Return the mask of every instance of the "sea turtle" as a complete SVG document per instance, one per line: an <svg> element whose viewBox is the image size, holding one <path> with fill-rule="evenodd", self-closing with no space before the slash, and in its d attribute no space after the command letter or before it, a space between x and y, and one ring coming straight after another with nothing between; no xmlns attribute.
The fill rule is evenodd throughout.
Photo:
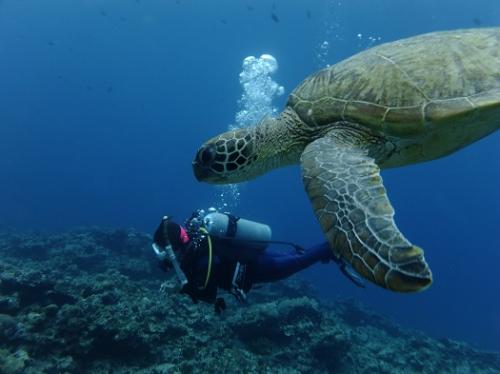
<svg viewBox="0 0 500 374"><path fill-rule="evenodd" d="M318 220L336 258L350 263L356 271L369 280L390 290L408 292L423 290L432 283L432 276L422 249L410 243L397 228L393 219L394 211L389 201L379 173L381 168L395 167L435 159L449 154L500 129L500 28L484 28L430 33L376 46L309 76L291 93L285 108L277 118L265 118L255 126L226 132L209 140L199 149L192 164L197 180L220 184L233 183L249 180L275 168L300 162L304 185Z"/></svg>

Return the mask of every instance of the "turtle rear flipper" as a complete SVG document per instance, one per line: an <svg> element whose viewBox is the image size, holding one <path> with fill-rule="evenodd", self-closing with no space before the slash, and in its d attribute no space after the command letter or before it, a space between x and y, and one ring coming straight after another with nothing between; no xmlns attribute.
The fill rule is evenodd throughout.
<svg viewBox="0 0 500 374"><path fill-rule="evenodd" d="M411 292L423 290L432 283L432 276L424 257L422 249L411 244L401 233L396 226L393 217L394 211L388 199L379 173L380 169L368 152L370 144L361 142L342 129L332 130L328 135L309 144L305 149L301 157L302 174L305 187L323 231L325 233L335 255L344 259L351 264L356 271L367 279L387 289L403 292Z"/></svg>

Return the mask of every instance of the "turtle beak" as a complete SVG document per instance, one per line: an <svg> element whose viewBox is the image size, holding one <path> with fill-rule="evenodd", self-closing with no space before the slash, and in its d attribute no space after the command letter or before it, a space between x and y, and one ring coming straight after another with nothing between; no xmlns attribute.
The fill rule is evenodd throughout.
<svg viewBox="0 0 500 374"><path fill-rule="evenodd" d="M201 182L216 183L221 183L222 175L213 170L212 166L213 166L217 153L215 145L210 143L204 145L198 150L194 159L192 163L193 172L197 180Z"/></svg>
<svg viewBox="0 0 500 374"><path fill-rule="evenodd" d="M209 176L210 172L207 168L203 168L196 159L192 162L193 172L197 181L202 182L206 180Z"/></svg>
<svg viewBox="0 0 500 374"><path fill-rule="evenodd" d="M223 184L227 183L224 177L215 173L208 167L202 165L196 160L192 162L193 172L198 182L204 182L212 184Z"/></svg>

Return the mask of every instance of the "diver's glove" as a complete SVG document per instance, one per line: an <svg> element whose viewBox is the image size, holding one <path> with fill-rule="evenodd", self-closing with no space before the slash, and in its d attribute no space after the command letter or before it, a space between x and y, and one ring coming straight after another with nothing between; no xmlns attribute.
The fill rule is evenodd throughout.
<svg viewBox="0 0 500 374"><path fill-rule="evenodd" d="M217 315L223 314L221 313L226 310L226 304L224 298L220 297L217 297L214 303L214 310Z"/></svg>
<svg viewBox="0 0 500 374"><path fill-rule="evenodd" d="M164 271L164 272L168 272L172 269L173 265L167 260L161 260L163 261L159 261L158 265L160 269Z"/></svg>
<svg viewBox="0 0 500 374"><path fill-rule="evenodd" d="M156 230L154 234L154 243L161 247L165 247L169 244L167 228L167 225L169 218L168 216L164 216L160 224Z"/></svg>

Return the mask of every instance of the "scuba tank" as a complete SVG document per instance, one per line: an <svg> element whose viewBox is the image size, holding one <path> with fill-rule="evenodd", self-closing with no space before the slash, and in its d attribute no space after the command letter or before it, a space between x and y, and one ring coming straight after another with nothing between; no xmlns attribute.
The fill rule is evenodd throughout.
<svg viewBox="0 0 500 374"><path fill-rule="evenodd" d="M254 259L266 249L271 239L271 228L267 225L234 216L226 213L210 212L203 217L203 225L214 242L214 250L218 255L239 261L250 261Z"/></svg>

